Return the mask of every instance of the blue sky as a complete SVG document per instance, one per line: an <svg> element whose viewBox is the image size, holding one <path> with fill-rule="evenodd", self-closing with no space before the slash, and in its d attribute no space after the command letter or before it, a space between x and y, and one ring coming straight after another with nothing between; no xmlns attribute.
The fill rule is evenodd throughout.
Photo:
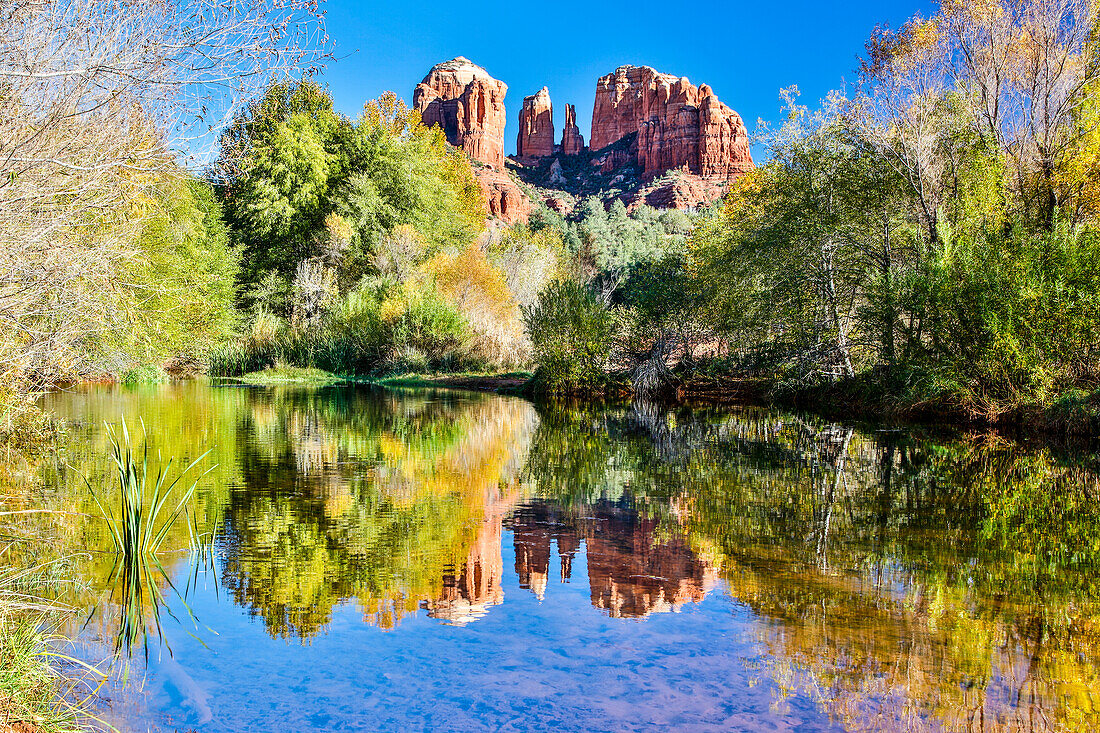
<svg viewBox="0 0 1100 733"><path fill-rule="evenodd" d="M475 3L434 0L378 3L327 0L327 24L338 57L323 74L340 110L355 118L365 102L390 89L411 103L412 90L434 64L462 54L508 84L506 153L514 153L521 99L548 85L553 102L556 135L560 138L565 103L576 104L579 127L588 142L596 78L623 64L649 65L660 71L688 77L694 84L709 83L721 100L740 113L752 133L758 118L774 121L780 118L779 89L797 83L807 104L852 80L862 46L876 24L889 23L894 28L916 12L929 15L934 5L922 0L853 0L849 2L760 2L651 2L644 0L605 2L487 0Z"/></svg>

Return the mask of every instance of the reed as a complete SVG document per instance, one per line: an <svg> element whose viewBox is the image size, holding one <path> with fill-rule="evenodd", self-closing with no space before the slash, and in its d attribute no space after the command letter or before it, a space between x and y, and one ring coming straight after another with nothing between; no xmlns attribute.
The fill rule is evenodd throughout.
<svg viewBox="0 0 1100 733"><path fill-rule="evenodd" d="M116 654L130 656L134 646L141 642L147 658L150 629L167 646L161 624L161 610L166 607L165 588L174 591L194 619L183 595L177 592L158 555L167 536L181 517L186 518L189 503L200 481L216 467L212 466L184 487L184 480L209 452L198 457L173 479L169 479L173 458L163 463L158 452L155 473L151 471L151 462L144 422L140 449L136 449L127 424L123 420L120 433L107 424L112 456L118 479L119 496L117 511L110 501L102 501L90 484L89 488L109 531L114 547L115 561L107 581L112 596L119 608L119 620L115 648ZM193 557L207 564L211 552L203 541L195 521L188 521L188 544Z"/></svg>
<svg viewBox="0 0 1100 733"><path fill-rule="evenodd" d="M174 459L158 467L155 478L150 485L148 441L143 420L141 454L135 450L127 424L123 419L120 436L110 424L106 426L120 487L120 504L117 512L111 509L110 503L101 502L93 489L92 494L110 530L116 554L126 557L155 557L168 533L178 518L186 512L187 505L201 479L213 470L213 465L194 480L175 503L174 509L169 503L174 491L187 474L209 455L209 450L197 458L169 483L168 474Z"/></svg>

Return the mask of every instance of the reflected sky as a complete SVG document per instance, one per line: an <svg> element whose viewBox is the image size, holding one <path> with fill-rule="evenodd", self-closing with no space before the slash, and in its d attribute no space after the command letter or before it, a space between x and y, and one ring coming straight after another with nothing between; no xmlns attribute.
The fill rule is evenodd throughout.
<svg viewBox="0 0 1100 733"><path fill-rule="evenodd" d="M1096 453L1019 445L991 436L929 436L858 428L773 411L546 405L488 395L362 387L256 388L179 384L140 388L96 387L47 397L46 403L70 428L59 453L18 474L27 497L75 512L90 510L81 476L109 480L101 421L145 419L154 447L184 463L208 450L217 466L196 496L196 523L215 537L212 564L203 571L188 560L186 527L173 532L165 589L165 647L129 664L130 685L114 684L102 701L104 716L122 730L853 730L1004 731L1089 730L1100 725L1099 507ZM89 614L77 630L80 653L93 662L105 656L120 620L117 590L108 586L107 539L94 521L36 519L38 532L93 550L74 570L86 583L69 600Z"/></svg>

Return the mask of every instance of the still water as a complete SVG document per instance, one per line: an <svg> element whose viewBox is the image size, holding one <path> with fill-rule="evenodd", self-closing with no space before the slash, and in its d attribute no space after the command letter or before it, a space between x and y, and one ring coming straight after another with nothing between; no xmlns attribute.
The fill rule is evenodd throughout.
<svg viewBox="0 0 1100 733"><path fill-rule="evenodd" d="M192 383L138 388L100 387L49 396L45 405L70 425L60 452L26 468L28 501L72 512L41 520L61 548L75 536L90 551L66 561L81 582L72 592L78 655L97 663L133 637L135 607L148 642L129 645L130 660L102 692L101 715L122 731L632 730L862 731L1040 731L1100 729L1100 482L1096 452L1021 445L994 436L931 436L853 426L761 409L547 406L492 395L340 386L253 388ZM155 591L134 601L113 577L104 534L85 486L112 486L103 421L145 420L152 449L182 467L208 450L191 520L174 528ZM186 551L191 531L213 543L207 554Z"/></svg>

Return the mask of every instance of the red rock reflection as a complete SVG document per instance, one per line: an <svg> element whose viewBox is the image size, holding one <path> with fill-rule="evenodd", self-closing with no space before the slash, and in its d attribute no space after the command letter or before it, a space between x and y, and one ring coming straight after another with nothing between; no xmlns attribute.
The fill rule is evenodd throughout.
<svg viewBox="0 0 1100 733"><path fill-rule="evenodd" d="M718 570L699 558L678 533L659 533L657 520L640 516L632 510L610 505L587 508L584 516L576 516L543 504L532 504L516 512L510 523L514 533L515 567L522 588L531 589L540 600L545 596L553 541L557 543L563 582L571 579L573 558L584 539L592 604L616 618L638 618L654 613L677 611L687 602L700 602L716 584Z"/></svg>
<svg viewBox="0 0 1100 733"><path fill-rule="evenodd" d="M518 494L512 492L505 496L497 495L488 500L485 518L479 525L476 537L470 547L465 563L457 568L455 573L443 577L443 592L435 599L422 604L429 612L429 616L453 625L464 625L485 615L493 607L504 602L502 549L504 516L516 502Z"/></svg>

